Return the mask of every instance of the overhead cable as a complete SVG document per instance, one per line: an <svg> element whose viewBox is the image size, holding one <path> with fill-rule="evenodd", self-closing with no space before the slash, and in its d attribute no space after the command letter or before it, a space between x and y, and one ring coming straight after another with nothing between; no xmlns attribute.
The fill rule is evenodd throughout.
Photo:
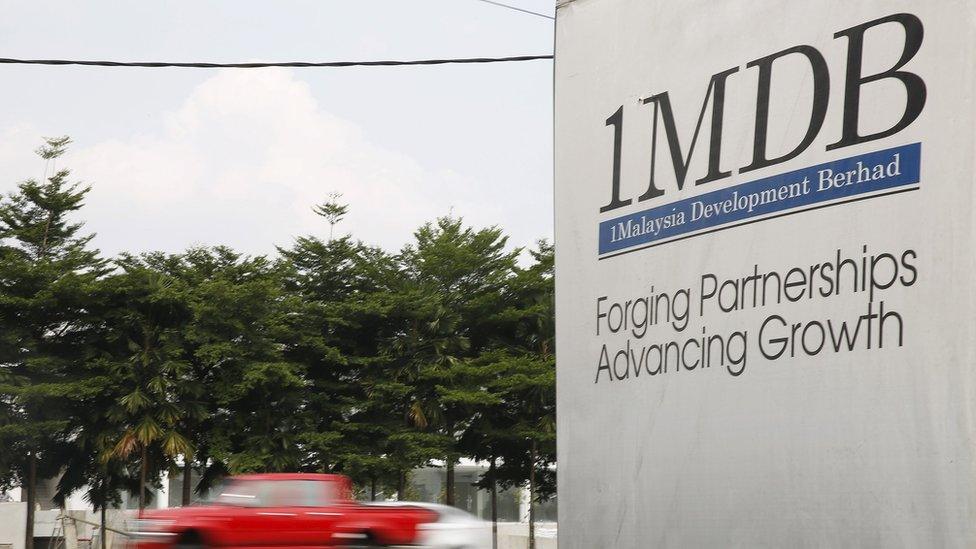
<svg viewBox="0 0 976 549"><path fill-rule="evenodd" d="M532 15L552 20L556 19L552 16L541 13L517 7L512 5L506 4L492 0L475 0L485 3Z"/></svg>
<svg viewBox="0 0 976 549"><path fill-rule="evenodd" d="M501 63L553 59L553 55L533 55L487 58L469 58L402 60L356 61L310 62L267 62L233 63L181 62L133 62L90 60L30 59L0 58L0 64L64 66L127 67L156 68L258 68L279 67L302 68L330 68L384 66L407 66L428 65Z"/></svg>

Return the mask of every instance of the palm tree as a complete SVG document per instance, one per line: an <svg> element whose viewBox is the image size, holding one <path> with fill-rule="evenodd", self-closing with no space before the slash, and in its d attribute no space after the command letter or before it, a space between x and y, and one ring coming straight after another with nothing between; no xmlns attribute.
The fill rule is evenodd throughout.
<svg viewBox="0 0 976 549"><path fill-rule="evenodd" d="M447 447L443 453L447 472L445 504L454 505L454 468L457 457L456 439L463 430L463 426L459 426L459 417L457 404L450 394L450 387L462 361L460 357L469 349L468 339L459 333L460 316L446 307L436 298L428 295L411 300L409 327L393 341L394 354L401 359L396 377L412 388L405 407L406 419L412 426L422 431L438 433L446 443Z"/></svg>
<svg viewBox="0 0 976 549"><path fill-rule="evenodd" d="M146 504L146 488L149 472L151 450L156 450L169 459L193 453L192 445L179 429L187 413L180 405L180 381L187 376L188 364L181 360L178 329L187 317L186 309L173 279L130 263L126 265L127 271L115 279L123 293L125 303L117 322L115 338L121 359L110 362L111 374L118 380L121 393L109 411L108 418L122 430L115 443L103 459L128 459L138 454L139 470L139 508L141 513Z"/></svg>

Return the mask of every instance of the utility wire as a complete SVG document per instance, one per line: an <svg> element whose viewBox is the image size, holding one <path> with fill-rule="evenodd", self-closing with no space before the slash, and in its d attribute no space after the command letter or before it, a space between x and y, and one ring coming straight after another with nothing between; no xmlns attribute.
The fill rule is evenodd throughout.
<svg viewBox="0 0 976 549"><path fill-rule="evenodd" d="M528 10L514 6L491 0L475 0L489 4L532 15L552 20L555 20L555 18L551 16L541 13Z"/></svg>
<svg viewBox="0 0 976 549"><path fill-rule="evenodd" d="M295 68L318 67L332 68L364 66L397 66L500 63L553 59L554 55L527 55L521 56L490 58L464 58L442 59L402 60L368 61L309 62L271 62L237 63L173 62L131 62L84 60L70 60L48 59L50 60L0 58L0 64L41 65L72 65L106 67L134 67L157 68L175 67L180 68L248 68L291 67Z"/></svg>

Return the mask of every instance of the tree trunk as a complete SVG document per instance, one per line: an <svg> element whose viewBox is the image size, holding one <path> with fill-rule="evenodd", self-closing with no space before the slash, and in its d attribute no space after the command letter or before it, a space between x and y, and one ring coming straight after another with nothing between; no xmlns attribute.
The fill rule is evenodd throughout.
<svg viewBox="0 0 976 549"><path fill-rule="evenodd" d="M188 456L184 456L184 460L182 486L182 506L188 506L191 504L192 484L192 463Z"/></svg>
<svg viewBox="0 0 976 549"><path fill-rule="evenodd" d="M25 549L33 549L35 509L36 504L37 462L36 453L30 449L28 457L28 467L27 484L24 488L27 493L26 501L27 505L25 536Z"/></svg>
<svg viewBox="0 0 976 549"><path fill-rule="evenodd" d="M397 493L397 501L404 501L406 494L406 486L407 478L406 471L400 471L398 480Z"/></svg>
<svg viewBox="0 0 976 549"><path fill-rule="evenodd" d="M446 470L446 489L445 504L449 506L455 506L455 478L454 469L455 465L453 456L447 459Z"/></svg>
<svg viewBox="0 0 976 549"><path fill-rule="evenodd" d="M147 470L147 449L145 445L142 445L141 450L141 463L140 470L139 493L138 501L139 503L139 517L142 517L145 507L146 484Z"/></svg>
<svg viewBox="0 0 976 549"><path fill-rule="evenodd" d="M376 480L375 476L370 478L370 493L371 501L376 501Z"/></svg>
<svg viewBox="0 0 976 549"><path fill-rule="evenodd" d="M535 495L535 481L537 450L537 444L534 439L532 442L530 456L529 487L529 522L528 526L529 534L529 540L528 549L535 549L535 531L534 527L535 517L534 503Z"/></svg>
<svg viewBox="0 0 976 549"><path fill-rule="evenodd" d="M100 511L100 534L99 538L101 549L107 549L106 538L106 507L107 501L103 501Z"/></svg>
<svg viewBox="0 0 976 549"><path fill-rule="evenodd" d="M497 512L497 493L496 470L496 458L492 457L490 464L490 468L489 472L490 478L490 497L492 528L492 549L497 549L498 545Z"/></svg>

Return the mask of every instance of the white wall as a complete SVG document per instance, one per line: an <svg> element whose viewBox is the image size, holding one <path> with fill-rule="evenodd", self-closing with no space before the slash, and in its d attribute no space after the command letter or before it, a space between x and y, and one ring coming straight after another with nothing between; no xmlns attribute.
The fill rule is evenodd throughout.
<svg viewBox="0 0 976 549"><path fill-rule="evenodd" d="M27 507L25 503L15 502L13 503L0 503L0 544L12 544L13 549L24 549L25 526Z"/></svg>
<svg viewBox="0 0 976 549"><path fill-rule="evenodd" d="M60 526L58 519L61 514L61 509L49 509L47 510L38 510L35 512L34 533L34 537L51 537Z"/></svg>
<svg viewBox="0 0 976 549"><path fill-rule="evenodd" d="M528 549L528 523L499 523L498 528L498 549ZM557 549L556 523L547 523L539 522L535 524L536 549Z"/></svg>
<svg viewBox="0 0 976 549"><path fill-rule="evenodd" d="M168 471L163 471L161 477L161 487L155 494L154 503L154 507L158 509L168 508L170 506L169 501L169 476Z"/></svg>

